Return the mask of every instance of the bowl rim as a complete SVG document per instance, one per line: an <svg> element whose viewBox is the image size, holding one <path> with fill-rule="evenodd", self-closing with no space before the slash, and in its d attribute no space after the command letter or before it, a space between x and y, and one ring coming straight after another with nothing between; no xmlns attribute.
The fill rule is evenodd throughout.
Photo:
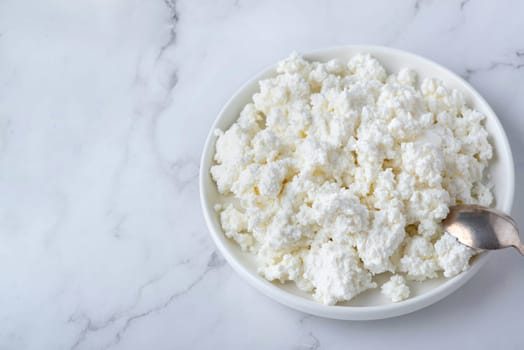
<svg viewBox="0 0 524 350"><path fill-rule="evenodd" d="M212 223L211 213L206 204L208 200L205 188L205 177L209 175L210 163L206 162L206 156L210 147L214 144L215 140L214 132L229 106L250 86L275 70L276 61L255 74L241 85L222 107L216 117L207 136L201 155L199 174L199 192L201 206L208 230L213 240L226 260L237 273L253 287L272 299L291 308L314 315L328 318L346 320L368 320L381 319L399 316L421 309L441 300L455 291L473 277L488 260L490 253L485 252L478 255L474 264L466 271L448 279L443 283L428 291L400 302L381 305L366 306L326 305L295 295L277 287L268 281L253 275L248 268L236 259L225 244L226 238L221 230L217 230ZM505 154L508 160L508 167L512 170L507 173L506 183L509 189L509 196L496 207L509 214L513 205L515 180L514 162L512 153L506 133L499 119L487 102L471 85L460 76L443 66L419 55L399 49L384 46L372 45L339 45L307 51L302 54L306 59L316 55L323 55L342 50L368 52L372 51L394 56L404 56L443 71L452 76L465 86L474 100L483 107L487 118L493 122L500 131L500 143L504 146L498 152Z"/></svg>

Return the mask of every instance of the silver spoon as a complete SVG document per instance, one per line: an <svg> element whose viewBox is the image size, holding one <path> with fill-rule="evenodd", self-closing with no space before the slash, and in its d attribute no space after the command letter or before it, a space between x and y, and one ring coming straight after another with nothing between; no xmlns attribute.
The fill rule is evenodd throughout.
<svg viewBox="0 0 524 350"><path fill-rule="evenodd" d="M515 221L509 216L497 210L490 208L477 205L458 205L450 208L450 212L443 222L443 227L445 231L454 236L462 243L470 247L485 250L494 250L512 246L518 249L521 254L524 255L524 246L521 242L519 236L518 227Z"/></svg>

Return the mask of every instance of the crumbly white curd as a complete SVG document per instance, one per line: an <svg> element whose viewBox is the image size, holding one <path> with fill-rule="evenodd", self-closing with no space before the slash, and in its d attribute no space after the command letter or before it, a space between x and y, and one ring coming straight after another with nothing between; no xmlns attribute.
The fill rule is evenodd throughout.
<svg viewBox="0 0 524 350"><path fill-rule="evenodd" d="M224 233L244 250L255 254L259 273L270 281L293 282L320 302L331 305L349 300L365 290L378 287L373 276L387 272L394 274L380 289L394 302L408 298L410 293L407 280L421 281L439 276L451 277L467 269L474 252L443 232L439 223L447 215L449 206L459 203L489 205L492 201L490 186L483 179L492 151L483 123L484 115L466 106L464 98L459 91L448 88L438 79L419 79L414 71L407 69L389 75L379 61L367 54L358 54L348 61L310 62L295 53L279 63L274 77L260 81L259 90L241 112L238 121L225 131L217 131L215 162L211 169L211 175L224 198L233 198L216 207Z"/></svg>

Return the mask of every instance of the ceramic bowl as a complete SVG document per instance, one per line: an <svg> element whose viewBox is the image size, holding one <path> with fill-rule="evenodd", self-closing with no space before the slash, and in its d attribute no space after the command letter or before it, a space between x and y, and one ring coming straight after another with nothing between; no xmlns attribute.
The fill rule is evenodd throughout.
<svg viewBox="0 0 524 350"><path fill-rule="evenodd" d="M269 282L257 274L253 256L243 252L235 242L226 238L222 231L217 213L213 210L213 206L220 201L220 195L210 175L210 168L213 164L216 138L213 131L218 128L225 131L236 121L242 108L251 101L251 97L258 89L258 81L275 74L276 64L257 74L240 88L230 99L221 110L211 128L202 153L199 184L202 209L209 231L219 250L236 272L259 291L278 302L306 313L329 318L349 320L363 320L387 318L409 313L432 304L449 295L467 282L485 263L489 257L488 253L480 254L473 259L470 269L450 279L443 278L430 280L420 283L411 283L411 298L394 304L379 292L379 288L364 292L349 302L333 306L324 305L314 301L310 295L299 290L291 283ZM408 67L414 69L420 77L434 77L443 80L446 86L462 91L469 106L483 113L486 117L485 125L488 131L490 141L494 149L494 156L488 169L494 184L494 192L497 208L505 212L510 212L514 193L514 169L511 151L506 135L496 115L480 94L461 78L447 69L429 60L410 53L390 48L373 46L344 46L317 50L303 55L307 60L326 61L332 59L346 60L358 53L365 52L374 56L384 65L389 73L397 72L402 68Z"/></svg>

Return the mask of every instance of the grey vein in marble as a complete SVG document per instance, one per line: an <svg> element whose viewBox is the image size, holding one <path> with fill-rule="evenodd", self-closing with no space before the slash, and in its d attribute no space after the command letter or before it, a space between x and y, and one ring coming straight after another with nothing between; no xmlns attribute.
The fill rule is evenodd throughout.
<svg viewBox="0 0 524 350"><path fill-rule="evenodd" d="M221 261L217 256L217 252L213 252L210 257L205 270L192 282L182 290L174 293L164 302L156 306L145 311L127 318L123 326L117 332L112 342L107 345L103 348L104 350L111 348L119 343L124 335L133 324L139 320L145 318L153 313L158 312L166 308L177 299L187 294L205 278L207 274L213 270L221 267L225 265L225 261Z"/></svg>
<svg viewBox="0 0 524 350"><path fill-rule="evenodd" d="M155 311L158 311L167 306L176 298L187 293L192 288L201 281L212 268L224 266L217 262L216 252L212 252L208 264L208 268L199 276L197 280L193 282L185 289L172 295L168 301L163 305L137 315L128 316L138 304L142 296L144 290L159 281L174 268L188 264L190 260L186 259L176 263L166 272L147 281L139 287L138 292L134 301L130 306L119 312L112 315L106 320L100 323L93 322L89 316L84 313L71 315L67 321L71 323L78 323L85 320L86 325L82 328L75 343L71 346L71 350L77 349L86 338L88 334L99 331L109 326L122 319L125 319L125 324L116 335L117 339L115 343L107 345L107 349L120 341L121 335L125 332L132 322L139 318L144 317Z"/></svg>

